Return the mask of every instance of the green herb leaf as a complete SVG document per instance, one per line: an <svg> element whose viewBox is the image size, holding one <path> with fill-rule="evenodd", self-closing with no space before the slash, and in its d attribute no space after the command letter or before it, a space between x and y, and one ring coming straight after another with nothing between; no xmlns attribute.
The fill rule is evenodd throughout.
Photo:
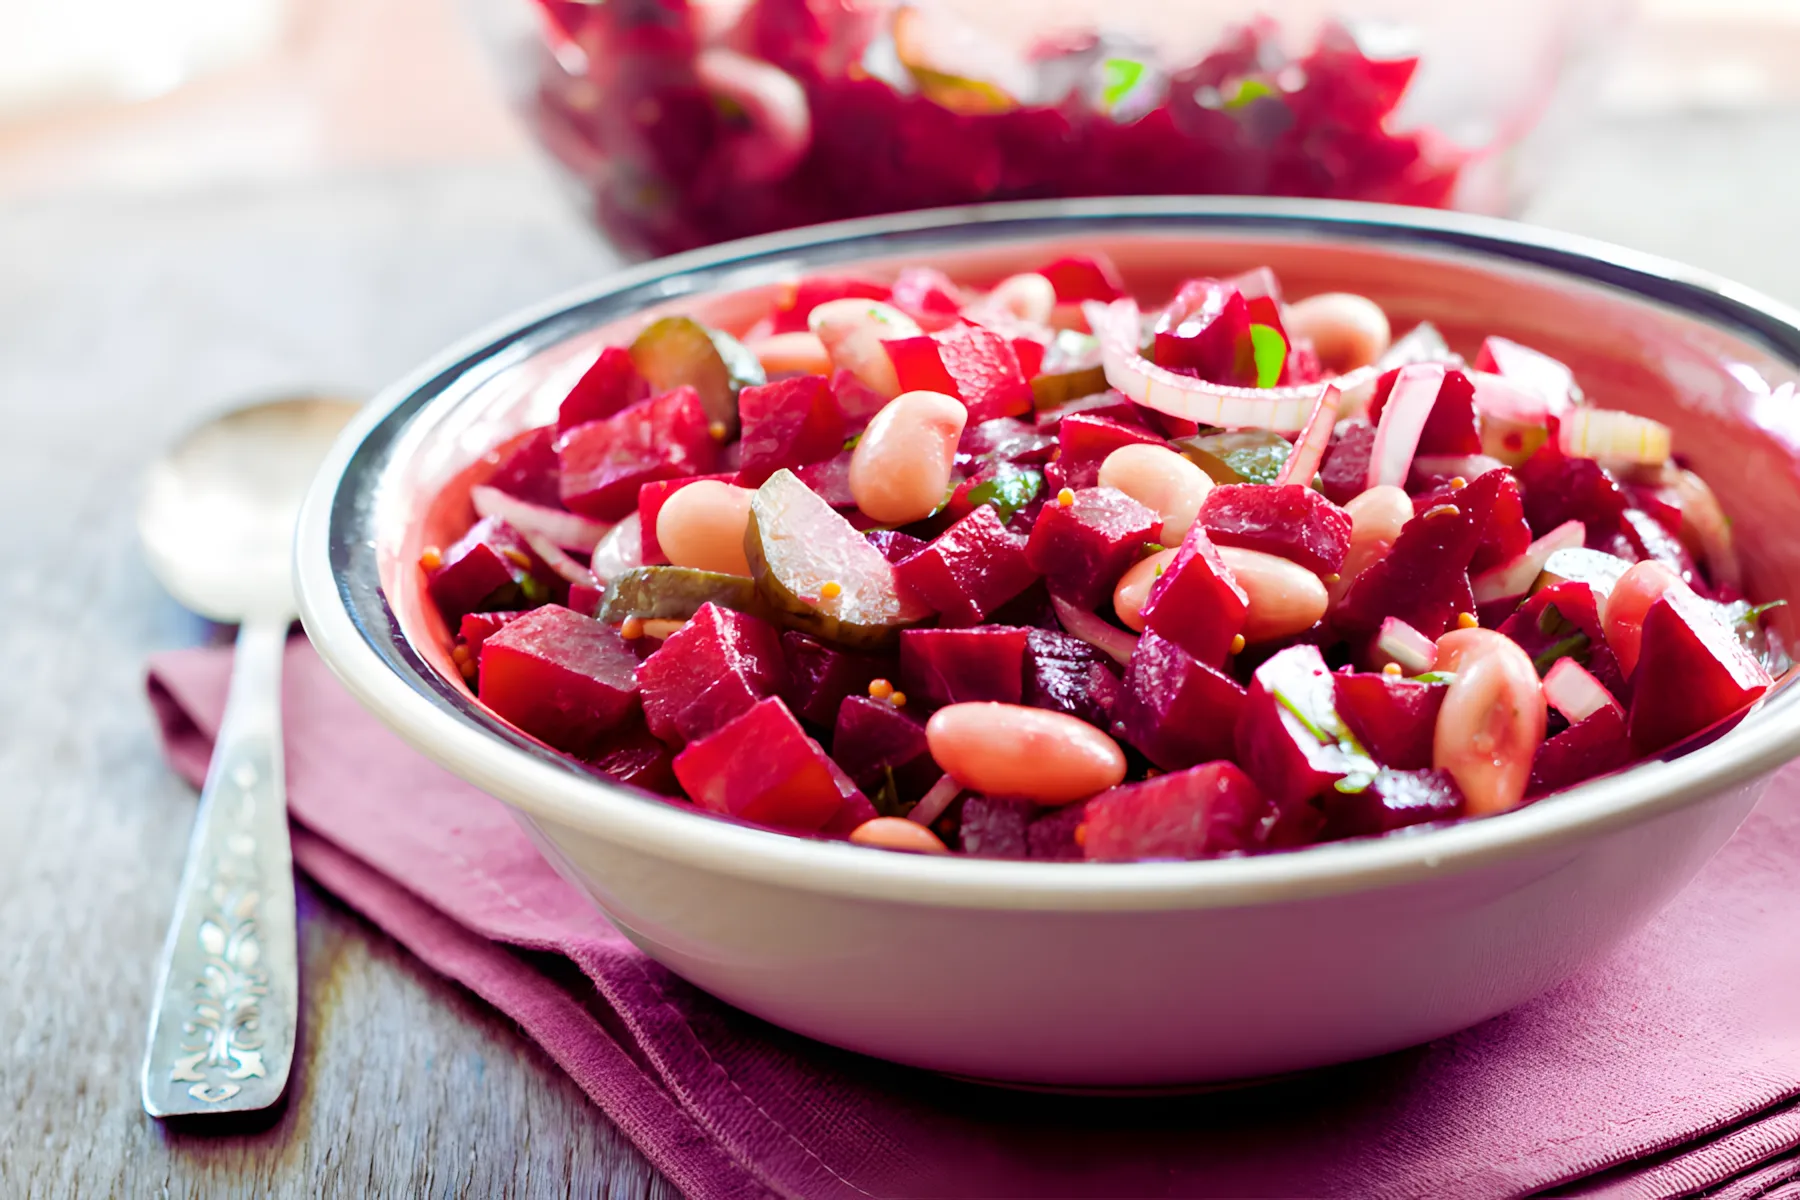
<svg viewBox="0 0 1800 1200"><path fill-rule="evenodd" d="M1456 672L1438 672L1434 671L1425 673L1412 677L1415 682L1448 684L1454 682L1457 677Z"/></svg>
<svg viewBox="0 0 1800 1200"><path fill-rule="evenodd" d="M844 451L853 451L862 440L863 434L860 432L846 439L843 446Z"/></svg>
<svg viewBox="0 0 1800 1200"><path fill-rule="evenodd" d="M891 767L883 767L884 778L880 786L869 799L879 815L895 817L904 816L911 806L899 800L897 783Z"/></svg>
<svg viewBox="0 0 1800 1200"><path fill-rule="evenodd" d="M1786 606L1788 602L1784 599L1777 599L1746 609L1738 619L1738 623L1758 623L1767 612L1777 608Z"/></svg>
<svg viewBox="0 0 1800 1200"><path fill-rule="evenodd" d="M1579 631L1548 647L1533 659L1533 664L1540 676L1545 675L1558 660L1565 657L1572 658L1582 665L1586 666L1591 643L1587 635Z"/></svg>
<svg viewBox="0 0 1800 1200"><path fill-rule="evenodd" d="M1043 475L1035 470L1022 470L999 475L970 489L966 498L972 506L987 504L994 508L1003 523L1009 521L1020 510L1037 497L1043 486Z"/></svg>
<svg viewBox="0 0 1800 1200"><path fill-rule="evenodd" d="M1278 97L1279 93L1276 88L1261 80L1253 78L1246 78L1240 81L1234 94L1224 101L1224 108L1228 110L1241 109L1264 97Z"/></svg>
<svg viewBox="0 0 1800 1200"><path fill-rule="evenodd" d="M1250 326L1250 333L1256 369L1256 387L1269 388L1276 386L1280 378L1288 351L1288 343L1280 331L1271 326L1257 323Z"/></svg>
<svg viewBox="0 0 1800 1200"><path fill-rule="evenodd" d="M1127 58L1110 58L1101 63L1102 100L1104 107L1109 110L1119 105L1141 81L1145 72L1145 63Z"/></svg>

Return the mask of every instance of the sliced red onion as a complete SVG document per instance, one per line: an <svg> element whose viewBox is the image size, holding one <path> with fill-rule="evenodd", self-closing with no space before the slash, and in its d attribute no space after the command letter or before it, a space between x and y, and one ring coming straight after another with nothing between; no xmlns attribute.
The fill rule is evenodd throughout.
<svg viewBox="0 0 1800 1200"><path fill-rule="evenodd" d="M1372 400L1375 387L1381 375L1395 368L1416 363L1434 362L1461 368L1464 360L1451 350L1439 331L1430 322L1422 322L1388 347L1374 365L1372 375L1350 382L1346 376L1336 381L1343 394L1340 403L1340 417L1359 416L1366 412Z"/></svg>
<svg viewBox="0 0 1800 1200"><path fill-rule="evenodd" d="M1137 636L1112 625L1095 614L1084 610L1053 594L1050 601L1059 621L1067 633L1093 646L1121 664L1127 664L1139 640Z"/></svg>
<svg viewBox="0 0 1800 1200"><path fill-rule="evenodd" d="M1430 671L1435 664L1437 651L1435 642L1405 621L1389 616L1382 623L1375 644L1378 657L1399 665L1407 674L1416 675Z"/></svg>
<svg viewBox="0 0 1800 1200"><path fill-rule="evenodd" d="M1742 567L1736 552L1729 522L1710 486L1691 471L1679 470L1674 473L1673 485L1679 497L1684 525L1691 524L1698 539L1710 579L1716 585L1727 585L1736 590L1742 591Z"/></svg>
<svg viewBox="0 0 1800 1200"><path fill-rule="evenodd" d="M1466 480L1473 480L1490 471L1505 468L1506 464L1499 459L1483 454L1471 455L1449 455L1415 456L1411 468L1423 477L1461 477Z"/></svg>
<svg viewBox="0 0 1800 1200"><path fill-rule="evenodd" d="M753 183L769 182L785 177L801 162L810 147L812 132L806 91L795 78L779 68L728 49L712 48L700 52L693 61L696 80L716 97L730 100L742 109L753 130L731 148L735 166L730 177Z"/></svg>
<svg viewBox="0 0 1800 1200"><path fill-rule="evenodd" d="M1322 388L1311 413L1277 479L1278 484L1296 484L1309 487L1318 470L1335 428L1341 393L1335 385L1327 383Z"/></svg>
<svg viewBox="0 0 1800 1200"><path fill-rule="evenodd" d="M1145 359L1138 348L1143 324L1135 300L1123 299L1107 304L1089 300L1082 307L1091 328L1100 339L1103 367L1108 383L1139 404L1173 416L1224 428L1260 428L1290 434L1303 430L1317 403L1319 384L1267 388L1243 388L1212 383L1167 370ZM1340 390L1372 383L1381 370L1372 364L1331 380Z"/></svg>
<svg viewBox="0 0 1800 1200"><path fill-rule="evenodd" d="M1575 407L1562 416L1559 431L1559 446L1565 455L1634 464L1655 465L1668 461L1671 450L1671 432L1665 424L1638 415L1614 410Z"/></svg>
<svg viewBox="0 0 1800 1200"><path fill-rule="evenodd" d="M638 513L632 512L620 521L598 541L594 548L591 560L592 572L602 585L617 578L630 569L643 566L641 525Z"/></svg>
<svg viewBox="0 0 1800 1200"><path fill-rule="evenodd" d="M1475 406L1484 418L1491 418L1518 425L1541 428L1547 426L1551 413L1551 405L1541 393L1518 381L1501 375L1468 369L1465 373L1473 386Z"/></svg>
<svg viewBox="0 0 1800 1200"><path fill-rule="evenodd" d="M1572 658L1565 657L1558 660L1544 678L1542 688L1546 702L1572 724L1577 723L1606 707L1619 708L1617 701L1593 675Z"/></svg>
<svg viewBox="0 0 1800 1200"><path fill-rule="evenodd" d="M1526 595L1542 572L1550 557L1558 551L1583 547L1585 540L1585 526L1581 521L1571 520L1555 528L1532 543L1512 559L1480 573L1471 580L1473 595L1479 605Z"/></svg>
<svg viewBox="0 0 1800 1200"><path fill-rule="evenodd" d="M1446 369L1442 364L1425 363L1401 367L1381 413L1372 450L1366 487L1371 488L1383 485L1404 486L1419 440L1445 379Z"/></svg>
<svg viewBox="0 0 1800 1200"><path fill-rule="evenodd" d="M962 785L946 772L907 814L907 818L919 824L928 826L942 814L963 790Z"/></svg>
<svg viewBox="0 0 1800 1200"><path fill-rule="evenodd" d="M571 585L596 586L597 580L593 572L572 558L541 533L521 530L528 545L550 568Z"/></svg>
<svg viewBox="0 0 1800 1200"><path fill-rule="evenodd" d="M536 533L561 549L588 553L608 530L607 525L573 513L532 503L487 485L479 485L470 489L470 500L479 517L498 517L526 535Z"/></svg>

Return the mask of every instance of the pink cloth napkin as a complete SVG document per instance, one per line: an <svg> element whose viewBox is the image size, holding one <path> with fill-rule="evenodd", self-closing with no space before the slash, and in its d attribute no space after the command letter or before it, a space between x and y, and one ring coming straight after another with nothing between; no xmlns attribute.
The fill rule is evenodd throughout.
<svg viewBox="0 0 1800 1200"><path fill-rule="evenodd" d="M1093 1100L1015 1093L956 1082L822 1047L730 1009L643 957L547 866L501 804L417 756L345 694L302 638L288 652L284 710L295 857L300 867L438 969L515 1018L684 1193L699 1200L745 1197L982 1196L1007 1197L1232 1196L1483 1197L1540 1192L1605 1197L1800 1195L1800 767L1787 769L1740 833L1667 911L1605 961L1538 1000L1482 1026L1418 1049L1257 1088L1172 1100ZM198 783L225 700L230 652L199 648L153 659L148 683L172 763Z"/></svg>

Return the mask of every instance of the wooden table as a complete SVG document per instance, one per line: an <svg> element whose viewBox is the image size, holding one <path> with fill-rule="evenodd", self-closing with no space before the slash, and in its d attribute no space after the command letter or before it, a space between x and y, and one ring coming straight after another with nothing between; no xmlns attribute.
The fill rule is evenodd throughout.
<svg viewBox="0 0 1800 1200"><path fill-rule="evenodd" d="M237 1136L159 1126L140 1112L135 1086L150 984L193 812L192 792L162 765L140 689L145 654L214 636L160 593L134 549L132 518L136 478L156 450L196 417L245 398L310 385L367 394L475 325L604 270L611 259L531 167L514 164L379 173L303 185L100 198L0 201L0 662L7 667L0 693L0 1196L673 1195L580 1091L502 1017L427 971L377 931L307 884L301 890L303 1042L291 1103L271 1127ZM1678 255L1800 300L1800 240L1792 236L1791 197L1800 193L1800 115L1628 122L1596 129L1533 206L1540 220Z"/></svg>

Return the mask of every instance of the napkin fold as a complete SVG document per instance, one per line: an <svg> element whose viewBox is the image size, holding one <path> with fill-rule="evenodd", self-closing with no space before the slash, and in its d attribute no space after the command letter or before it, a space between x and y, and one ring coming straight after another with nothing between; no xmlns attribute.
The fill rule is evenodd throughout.
<svg viewBox="0 0 1800 1200"><path fill-rule="evenodd" d="M1170 1099L1090 1099L1015 1092L958 1082L821 1046L741 1013L685 983L637 951L545 863L503 805L414 753L343 691L303 638L288 649L283 702L296 864L439 971L513 1017L684 1194L697 1200L758 1197L1507 1196L1546 1191L1580 1197L1800 1197L1800 764L1783 771L1739 834L1665 912L1607 958L1545 996L1476 1028L1403 1053L1255 1087ZM197 648L155 656L147 683L171 764L196 785L202 780L229 684L230 650Z"/></svg>

